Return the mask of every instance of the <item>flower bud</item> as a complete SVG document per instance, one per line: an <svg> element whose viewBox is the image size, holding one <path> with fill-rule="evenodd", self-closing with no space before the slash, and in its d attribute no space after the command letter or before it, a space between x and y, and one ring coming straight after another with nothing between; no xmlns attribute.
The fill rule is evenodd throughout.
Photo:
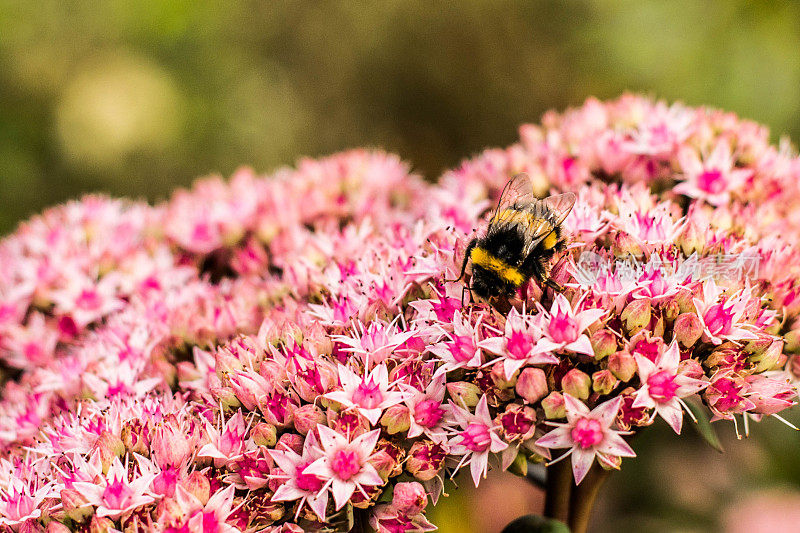
<svg viewBox="0 0 800 533"><path fill-rule="evenodd" d="M103 472L107 473L110 466L114 458L122 456L125 452L125 446L121 438L107 431L103 431L95 443L93 450L99 452L99 456L103 467Z"/></svg>
<svg viewBox="0 0 800 533"><path fill-rule="evenodd" d="M705 375L701 364L697 360L690 358L680 361L678 368L681 375L695 379L702 379Z"/></svg>
<svg viewBox="0 0 800 533"><path fill-rule="evenodd" d="M608 369L612 372L615 377L624 382L631 380L635 374L637 369L637 365L633 356L628 352L624 350L621 350L609 356L608 365Z"/></svg>
<svg viewBox="0 0 800 533"><path fill-rule="evenodd" d="M564 418L566 415L565 404L564 399L562 394L554 391L542 400L541 404L544 410L545 415L547 419L557 419Z"/></svg>
<svg viewBox="0 0 800 533"><path fill-rule="evenodd" d="M184 431L176 426L177 420L173 423L164 423L157 426L154 432L152 442L152 452L159 465L163 468L169 466L181 466L191 454L194 448L194 439Z"/></svg>
<svg viewBox="0 0 800 533"><path fill-rule="evenodd" d="M94 508L89 504L88 499L75 489L62 489L60 493L63 510L68 518L78 523L82 522L94 513Z"/></svg>
<svg viewBox="0 0 800 533"><path fill-rule="evenodd" d="M447 390L455 403L460 406L465 407L474 407L478 404L481 394L479 387L472 383L466 382L453 382L446 385Z"/></svg>
<svg viewBox="0 0 800 533"><path fill-rule="evenodd" d="M519 372L515 372L510 379L506 379L506 375L505 373L503 361L499 361L492 366L490 376L495 387L502 390L507 389L513 389L516 383Z"/></svg>
<svg viewBox="0 0 800 533"><path fill-rule="evenodd" d="M638 299L630 302L622 312L620 317L624 324L626 331L631 335L636 333L648 325L651 319L651 305L649 299Z"/></svg>
<svg viewBox="0 0 800 533"><path fill-rule="evenodd" d="M680 248L683 253L687 258L695 252L702 254L706 244L705 232L700 230L696 223L690 220L684 227L683 231L680 233L676 239L676 243Z"/></svg>
<svg viewBox="0 0 800 533"><path fill-rule="evenodd" d="M617 257L630 257L628 256L640 257L643 253L640 243L632 236L625 232L619 231L614 239L612 250Z"/></svg>
<svg viewBox="0 0 800 533"><path fill-rule="evenodd" d="M211 496L211 486L207 477L202 473L196 470L179 483L187 492L195 497L203 506L207 503Z"/></svg>
<svg viewBox="0 0 800 533"><path fill-rule="evenodd" d="M276 449L286 450L287 448L295 452L299 455L302 454L303 445L305 440L303 436L293 433L288 432L282 434L278 440L278 444L276 445Z"/></svg>
<svg viewBox="0 0 800 533"><path fill-rule="evenodd" d="M795 352L800 351L800 328L790 330L784 335L784 339L786 344L786 350L791 352Z"/></svg>
<svg viewBox="0 0 800 533"><path fill-rule="evenodd" d="M156 506L155 515L159 523L163 524L167 524L171 523L175 524L183 522L185 511L178 501L173 497L167 497L161 499Z"/></svg>
<svg viewBox="0 0 800 533"><path fill-rule="evenodd" d="M264 422L260 422L251 430L251 437L257 446L265 446L271 448L275 446L277 442L277 430L275 426ZM295 420L296 425L297 420Z"/></svg>
<svg viewBox="0 0 800 533"><path fill-rule="evenodd" d="M612 373L608 369L599 371L592 374L592 390L602 395L607 395L617 386L617 378Z"/></svg>
<svg viewBox="0 0 800 533"><path fill-rule="evenodd" d="M579 399L585 400L589 398L591 383L591 378L585 373L577 369L571 369L562 379L562 386L563 392Z"/></svg>
<svg viewBox="0 0 800 533"><path fill-rule="evenodd" d="M759 373L765 372L772 369L779 364L779 362L783 354L783 340L777 339L771 342L767 348L760 353L755 353L749 357L749 361L755 365L754 372ZM746 352L749 346L749 345L745 349Z"/></svg>
<svg viewBox="0 0 800 533"><path fill-rule="evenodd" d="M786 367L795 379L800 379L800 356L796 355L792 355L789 359Z"/></svg>
<svg viewBox="0 0 800 533"><path fill-rule="evenodd" d="M70 533L70 528L60 522L54 520L50 521L45 529L45 533Z"/></svg>
<svg viewBox="0 0 800 533"><path fill-rule="evenodd" d="M549 390L546 376L543 370L538 368L529 367L522 370L517 381L515 389L518 395L530 403L535 403L546 395Z"/></svg>
<svg viewBox="0 0 800 533"><path fill-rule="evenodd" d="M215 368L216 374L220 379L224 379L224 376L244 369L242 362L227 349L221 348L216 351L215 356Z"/></svg>
<svg viewBox="0 0 800 533"><path fill-rule="evenodd" d="M297 408L294 412L294 427L301 435L306 435L315 428L316 428L317 424L324 424L326 421L326 417L324 412L320 408L313 404L307 404Z"/></svg>
<svg viewBox="0 0 800 533"><path fill-rule="evenodd" d="M150 447L148 439L147 431L140 420L132 420L125 423L122 428L120 437L125 447L129 452L133 452L145 456L149 455Z"/></svg>
<svg viewBox="0 0 800 533"><path fill-rule="evenodd" d="M38 520L29 519L22 523L16 530L19 533L44 533L45 529Z"/></svg>
<svg viewBox="0 0 800 533"><path fill-rule="evenodd" d="M609 356L617 350L617 340L615 335L611 331L604 329L600 329L592 335L590 340L594 353L595 359L599 361Z"/></svg>
<svg viewBox="0 0 800 533"><path fill-rule="evenodd" d="M442 467L447 454L447 450L443 445L427 440L414 442L409 451L405 466L406 470L414 476L417 480L426 481L433 479L438 474Z"/></svg>
<svg viewBox="0 0 800 533"><path fill-rule="evenodd" d="M89 533L110 533L113 531L117 531L114 522L110 519L106 517L101 517L96 514L92 517L89 527Z"/></svg>
<svg viewBox="0 0 800 533"><path fill-rule="evenodd" d="M703 332L703 325L697 314L693 313L682 313L675 319L674 326L674 336L683 347L688 348L694 345L700 338Z"/></svg>
<svg viewBox="0 0 800 533"><path fill-rule="evenodd" d="M676 300L671 300L664 306L663 316L667 321L672 322L676 320L680 313L680 305Z"/></svg>
<svg viewBox="0 0 800 533"><path fill-rule="evenodd" d="M380 420L380 424L385 428L390 435L408 431L410 427L410 414L407 406L399 404L391 407L386 410Z"/></svg>
<svg viewBox="0 0 800 533"><path fill-rule="evenodd" d="M403 515L412 516L419 514L427 507L427 496L425 488L419 482L400 482L395 485L393 495L392 506Z"/></svg>
<svg viewBox="0 0 800 533"><path fill-rule="evenodd" d="M604 470L619 470L621 467L622 457L618 456L608 455L609 462L603 461L598 461L598 462Z"/></svg>

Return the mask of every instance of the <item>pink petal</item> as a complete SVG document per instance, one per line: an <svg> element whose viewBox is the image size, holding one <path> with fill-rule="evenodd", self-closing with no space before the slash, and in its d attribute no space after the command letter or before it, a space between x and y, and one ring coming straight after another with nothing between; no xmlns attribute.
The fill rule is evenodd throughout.
<svg viewBox="0 0 800 533"><path fill-rule="evenodd" d="M586 475L593 464L595 453L593 450L586 450L576 447L573 452L571 458L573 474L575 479L576 485L580 483Z"/></svg>
<svg viewBox="0 0 800 533"><path fill-rule="evenodd" d="M567 426L559 427L551 431L537 440L535 444L546 448L567 448L572 447L574 443L571 437L571 428Z"/></svg>
<svg viewBox="0 0 800 533"><path fill-rule="evenodd" d="M603 443L598 447L598 451L608 454L621 457L635 457L636 455L632 448L629 445L620 435L615 432L609 432L606 437Z"/></svg>
<svg viewBox="0 0 800 533"><path fill-rule="evenodd" d="M470 469L475 486L478 487L481 477L484 476L488 467L488 453L484 452L485 453L477 454L473 453L470 462Z"/></svg>
<svg viewBox="0 0 800 533"><path fill-rule="evenodd" d="M592 417L596 419L606 428L610 427L619 412L619 408L622 401L622 397L617 397L607 401L595 407L590 413Z"/></svg>
<svg viewBox="0 0 800 533"><path fill-rule="evenodd" d="M680 434L682 425L682 410L676 399L674 399L669 402L658 404L655 407L657 412L673 429L678 434Z"/></svg>
<svg viewBox="0 0 800 533"><path fill-rule="evenodd" d="M331 487L331 491L334 497L335 505L335 510L340 510L349 500L356 489L355 483L351 481L346 482L338 479L333 479Z"/></svg>

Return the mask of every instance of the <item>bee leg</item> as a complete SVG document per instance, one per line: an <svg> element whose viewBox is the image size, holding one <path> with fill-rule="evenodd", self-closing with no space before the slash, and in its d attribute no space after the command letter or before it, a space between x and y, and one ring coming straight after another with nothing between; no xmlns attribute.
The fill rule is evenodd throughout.
<svg viewBox="0 0 800 533"><path fill-rule="evenodd" d="M449 282L456 282L462 279L464 275L467 263L469 259L471 251L475 247L477 243L477 239L472 239L465 250L464 256L463 260L460 274L457 278L453 280L449 280L445 279L444 281Z"/></svg>
<svg viewBox="0 0 800 533"><path fill-rule="evenodd" d="M544 281L545 285L550 288L556 292L560 292L559 293L564 291L564 287L560 285L556 282L549 278Z"/></svg>

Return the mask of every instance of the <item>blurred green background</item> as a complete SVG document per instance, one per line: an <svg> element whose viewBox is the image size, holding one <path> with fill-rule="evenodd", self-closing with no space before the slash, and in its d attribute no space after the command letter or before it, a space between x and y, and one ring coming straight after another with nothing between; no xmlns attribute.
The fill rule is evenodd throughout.
<svg viewBox="0 0 800 533"><path fill-rule="evenodd" d="M0 0L0 231L8 232L19 220L49 205L91 190L156 200L201 175L217 172L226 175L243 163L265 172L305 155L316 156L356 146L374 146L397 152L429 178L486 147L514 143L519 123L537 121L544 110L580 104L589 95L610 99L629 89L669 99L724 108L768 124L775 134L800 138L800 7L796 2L677 0L524 2L496 1L425 2L414 0L367 2L142 0L138 1ZM704 449L695 438L677 438L662 427L645 433L635 444L643 458L626 462L622 473L614 476L597 512L594 531L761 531L800 531L798 434L771 421L754 430L755 438L740 444L726 427L727 456ZM511 477L492 477L480 492L461 490L434 514L443 532L496 531L516 514L538 510L541 495L520 488ZM792 520L795 529L769 524L752 507L772 509L768 516ZM761 517L757 526L746 520Z"/></svg>

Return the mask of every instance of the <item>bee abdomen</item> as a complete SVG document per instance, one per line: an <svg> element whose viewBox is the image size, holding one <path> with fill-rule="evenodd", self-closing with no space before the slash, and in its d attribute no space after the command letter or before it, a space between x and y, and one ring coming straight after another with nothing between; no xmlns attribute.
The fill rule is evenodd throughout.
<svg viewBox="0 0 800 533"><path fill-rule="evenodd" d="M521 286L527 279L525 275L517 268L510 265L501 259L488 252L485 248L477 246L471 250L470 258L473 264L494 272L504 281L517 287Z"/></svg>

